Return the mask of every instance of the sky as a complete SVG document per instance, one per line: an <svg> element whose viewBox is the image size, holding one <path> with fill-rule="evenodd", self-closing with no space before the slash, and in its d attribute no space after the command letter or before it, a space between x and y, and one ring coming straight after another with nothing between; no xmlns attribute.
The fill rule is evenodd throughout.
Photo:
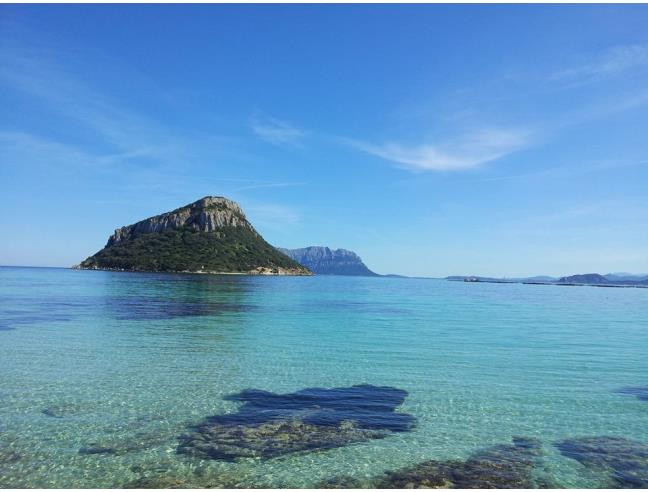
<svg viewBox="0 0 648 492"><path fill-rule="evenodd" d="M354 250L375 272L422 276L470 275L517 276L648 271L648 5L0 5L0 199L0 265L71 266L102 248L113 230L213 194L238 201L255 227L272 245L291 248L318 245Z"/></svg>

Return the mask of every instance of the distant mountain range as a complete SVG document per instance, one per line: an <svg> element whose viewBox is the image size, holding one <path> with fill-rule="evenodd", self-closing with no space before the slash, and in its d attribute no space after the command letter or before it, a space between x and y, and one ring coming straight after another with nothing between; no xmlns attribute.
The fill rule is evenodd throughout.
<svg viewBox="0 0 648 492"><path fill-rule="evenodd" d="M369 269L358 255L352 251L344 249L330 249L329 247L317 246L310 246L305 248L293 249L278 248L278 250L311 271L316 274L325 275L366 276L380 276Z"/></svg>
<svg viewBox="0 0 648 492"><path fill-rule="evenodd" d="M75 267L82 269L129 271L219 273L236 273L274 275L312 275L309 270L280 252L264 240L247 219L241 208L237 203L223 197L207 196L197 201L174 210L119 228L110 236L105 247Z"/></svg>
<svg viewBox="0 0 648 492"><path fill-rule="evenodd" d="M575 285L614 286L648 286L648 275L644 274L614 273L603 275L596 273L591 273L587 274L579 274L557 278L548 276L540 276L517 278L499 278L475 276L452 276L446 277L446 280L456 281L477 282L502 283L534 283L564 285Z"/></svg>
<svg viewBox="0 0 648 492"><path fill-rule="evenodd" d="M635 274L623 272L618 272L614 273L609 273L604 275L605 278L611 281L627 281L625 280L634 281L640 281L648 279L648 273L640 274Z"/></svg>

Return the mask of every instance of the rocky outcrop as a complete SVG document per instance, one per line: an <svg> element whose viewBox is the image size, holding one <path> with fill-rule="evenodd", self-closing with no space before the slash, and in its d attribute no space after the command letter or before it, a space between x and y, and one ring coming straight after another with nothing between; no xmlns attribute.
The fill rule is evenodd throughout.
<svg viewBox="0 0 648 492"><path fill-rule="evenodd" d="M315 246L305 247L307 248L292 249L278 248L279 250L316 274L329 275L370 276L379 276L374 272L369 270L358 255L352 251L341 249L333 250L327 247Z"/></svg>
<svg viewBox="0 0 648 492"><path fill-rule="evenodd" d="M208 196L183 207L116 229L104 248L81 263L77 268L101 270L203 273L231 273L265 275L311 275L310 271L277 250L265 241L246 218L239 204L223 197Z"/></svg>
<svg viewBox="0 0 648 492"><path fill-rule="evenodd" d="M109 238L107 246L115 245L133 239L138 236L151 233L159 233L169 230L175 230L183 228L201 232L215 232L224 227L238 227L247 229L257 234L253 227L247 220L241 208L237 203L223 197L216 197L208 196L184 207L143 220L134 224L116 229L113 235Z"/></svg>

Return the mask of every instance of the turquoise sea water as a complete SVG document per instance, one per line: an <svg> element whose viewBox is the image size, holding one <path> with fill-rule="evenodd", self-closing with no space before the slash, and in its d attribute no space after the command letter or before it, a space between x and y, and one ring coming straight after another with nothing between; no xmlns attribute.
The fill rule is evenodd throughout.
<svg viewBox="0 0 648 492"><path fill-rule="evenodd" d="M608 474L560 454L554 442L586 436L617 436L648 444L648 402L618 389L648 385L648 289L621 289L451 282L421 279L326 277L259 277L139 274L28 268L0 268L0 487L122 487L147 479L184 486L311 487L341 475L362 480L428 460L465 459L480 448L509 443L514 435L541 439L545 451L539 471L556 487L612 487ZM348 387L359 384L395 387L408 393L398 411L414 416L417 425L408 431L332 449L289 454L269 459L210 460L177 453L178 437L208 416L235 413L242 403L223 398L250 388L288 394L308 388ZM110 448L117 452L84 454L82 448Z"/></svg>

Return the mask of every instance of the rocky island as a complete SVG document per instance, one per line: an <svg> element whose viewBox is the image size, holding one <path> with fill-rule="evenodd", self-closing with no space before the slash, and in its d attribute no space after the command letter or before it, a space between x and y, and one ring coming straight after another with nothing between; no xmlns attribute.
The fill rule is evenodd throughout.
<svg viewBox="0 0 648 492"><path fill-rule="evenodd" d="M358 255L352 251L344 249L331 249L327 247L317 246L311 246L306 248L292 249L278 248L280 251L310 270L316 274L329 275L364 276L380 276L369 269Z"/></svg>
<svg viewBox="0 0 648 492"><path fill-rule="evenodd" d="M174 210L116 229L109 239L105 247L79 264L76 268L100 270L163 272L226 273L272 275L313 275L310 271L266 242L247 219L241 207L235 202L223 197L207 196L197 201Z"/></svg>

